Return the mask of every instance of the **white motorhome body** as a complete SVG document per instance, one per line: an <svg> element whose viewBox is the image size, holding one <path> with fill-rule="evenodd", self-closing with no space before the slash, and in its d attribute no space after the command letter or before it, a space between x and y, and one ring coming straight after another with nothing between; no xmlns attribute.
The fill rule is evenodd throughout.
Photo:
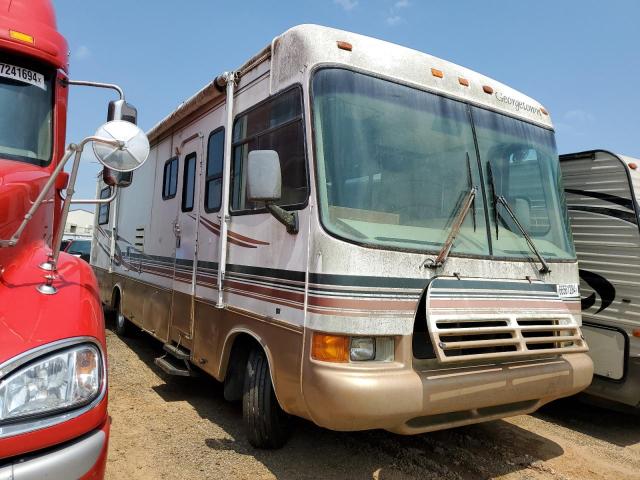
<svg viewBox="0 0 640 480"><path fill-rule="evenodd" d="M594 150L560 156L569 213L579 262L582 300L583 329L594 363L594 379L588 393L640 408L640 239L638 202L640 198L640 160L602 150Z"/></svg>
<svg viewBox="0 0 640 480"><path fill-rule="evenodd" d="M128 319L167 344L167 350L223 381L228 398L239 398L245 384L245 417L251 384L244 376L256 370L249 349L264 356L279 405L286 411L336 430L381 428L403 433L423 432L533 411L548 401L577 392L591 383L592 365L581 337L577 266L567 223L551 120L537 102L489 78L432 56L371 38L319 26L305 25L289 29L240 69L209 84L150 130L151 158L136 175L136 189L120 192L116 210L98 212L93 264L100 281L102 299ZM529 234L523 235L500 201L505 201ZM254 168L260 168L269 187L257 185ZM158 363L175 374L185 371L168 366L165 358ZM268 198L278 190L273 203L253 200ZM273 184L273 167L282 172Z"/></svg>

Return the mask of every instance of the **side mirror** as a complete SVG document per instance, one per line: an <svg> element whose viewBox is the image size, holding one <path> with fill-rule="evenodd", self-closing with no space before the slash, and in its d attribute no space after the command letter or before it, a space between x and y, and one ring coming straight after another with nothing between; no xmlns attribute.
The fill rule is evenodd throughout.
<svg viewBox="0 0 640 480"><path fill-rule="evenodd" d="M108 144L97 141L93 141L93 147L94 153L100 162L106 167L117 172L130 172L140 167L145 162L149 155L150 151L149 141L143 131L138 127L130 122L119 120L108 122L96 131L95 137L118 141L123 145L117 146Z"/></svg>
<svg viewBox="0 0 640 480"><path fill-rule="evenodd" d="M275 202L281 198L281 173L279 157L277 152L273 150L255 150L248 153L247 176L247 200L254 201Z"/></svg>
<svg viewBox="0 0 640 480"><path fill-rule="evenodd" d="M265 208L281 223L285 226L288 233L293 234L297 234L299 229L299 225L297 212L289 212L273 203L281 199L281 186L282 182L279 156L277 152L273 150L255 150L248 153L247 168L247 199L250 201L261 201L265 202Z"/></svg>
<svg viewBox="0 0 640 480"><path fill-rule="evenodd" d="M137 109L132 105L128 103L124 100L121 99L119 100L110 101L108 107L107 121L120 120L124 120L137 125Z"/></svg>
<svg viewBox="0 0 640 480"><path fill-rule="evenodd" d="M123 188L127 187L132 184L133 171L125 172L118 172L110 169L105 166L102 171L102 175L103 181L106 185L113 187L118 186L116 187Z"/></svg>
<svg viewBox="0 0 640 480"><path fill-rule="evenodd" d="M109 102L107 118L107 121L119 120L123 120L137 125L137 109L132 105L121 99ZM132 184L133 176L133 172L117 172L105 167L102 173L104 183L109 186L123 188L127 187Z"/></svg>

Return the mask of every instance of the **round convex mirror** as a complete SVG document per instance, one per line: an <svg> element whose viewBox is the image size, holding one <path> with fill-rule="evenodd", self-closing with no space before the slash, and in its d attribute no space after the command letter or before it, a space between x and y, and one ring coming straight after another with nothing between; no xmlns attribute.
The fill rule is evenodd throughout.
<svg viewBox="0 0 640 480"><path fill-rule="evenodd" d="M121 172L127 172L132 171L140 167L146 160L149 154L150 148L148 139L142 130L135 125L129 122L121 120L114 120L102 125L97 131L94 136L108 140L116 140L124 142L124 146L120 147L108 144L98 141L93 141L93 149L96 156L101 163L110 169Z"/></svg>

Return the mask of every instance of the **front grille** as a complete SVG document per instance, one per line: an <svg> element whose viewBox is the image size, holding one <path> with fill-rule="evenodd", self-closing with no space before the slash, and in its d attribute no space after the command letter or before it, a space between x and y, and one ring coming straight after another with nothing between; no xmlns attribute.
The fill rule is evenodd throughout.
<svg viewBox="0 0 640 480"><path fill-rule="evenodd" d="M581 352L587 351L587 347L577 324L571 315L538 315L479 315L474 318L467 316L431 316L427 319L429 332L438 360L443 363L447 363L476 360Z"/></svg>

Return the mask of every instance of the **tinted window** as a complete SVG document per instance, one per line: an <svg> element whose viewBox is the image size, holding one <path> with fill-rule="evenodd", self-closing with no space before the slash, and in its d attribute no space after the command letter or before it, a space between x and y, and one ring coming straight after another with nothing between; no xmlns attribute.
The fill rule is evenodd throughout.
<svg viewBox="0 0 640 480"><path fill-rule="evenodd" d="M110 204L102 204L99 206L98 225L108 224L109 218ZM112 187L108 186L103 188L100 192L100 198L103 199L109 198L111 195L111 188Z"/></svg>
<svg viewBox="0 0 640 480"><path fill-rule="evenodd" d="M91 241L87 240L73 240L66 251L71 254L87 254L87 255L91 253Z"/></svg>
<svg viewBox="0 0 640 480"><path fill-rule="evenodd" d="M214 132L209 136L207 154L207 161L205 187L205 209L207 212L218 211L221 205L222 183L222 177L224 150L224 128Z"/></svg>
<svg viewBox="0 0 640 480"><path fill-rule="evenodd" d="M177 189L178 169L178 157L174 157L166 162L164 167L163 180L163 199L166 200L175 197Z"/></svg>
<svg viewBox="0 0 640 480"><path fill-rule="evenodd" d="M183 178L182 203L182 211L189 211L193 210L194 200L195 173L196 161L196 153L190 153L185 159Z"/></svg>
<svg viewBox="0 0 640 480"><path fill-rule="evenodd" d="M294 89L269 100L238 118L235 123L233 135L234 139L231 172L231 208L235 211L259 210L264 207L263 202L249 202L246 197L246 166L249 152L253 150L275 150L279 155L282 179L282 197L276 204L289 207L300 206L305 203L308 195L304 137L300 90Z"/></svg>

